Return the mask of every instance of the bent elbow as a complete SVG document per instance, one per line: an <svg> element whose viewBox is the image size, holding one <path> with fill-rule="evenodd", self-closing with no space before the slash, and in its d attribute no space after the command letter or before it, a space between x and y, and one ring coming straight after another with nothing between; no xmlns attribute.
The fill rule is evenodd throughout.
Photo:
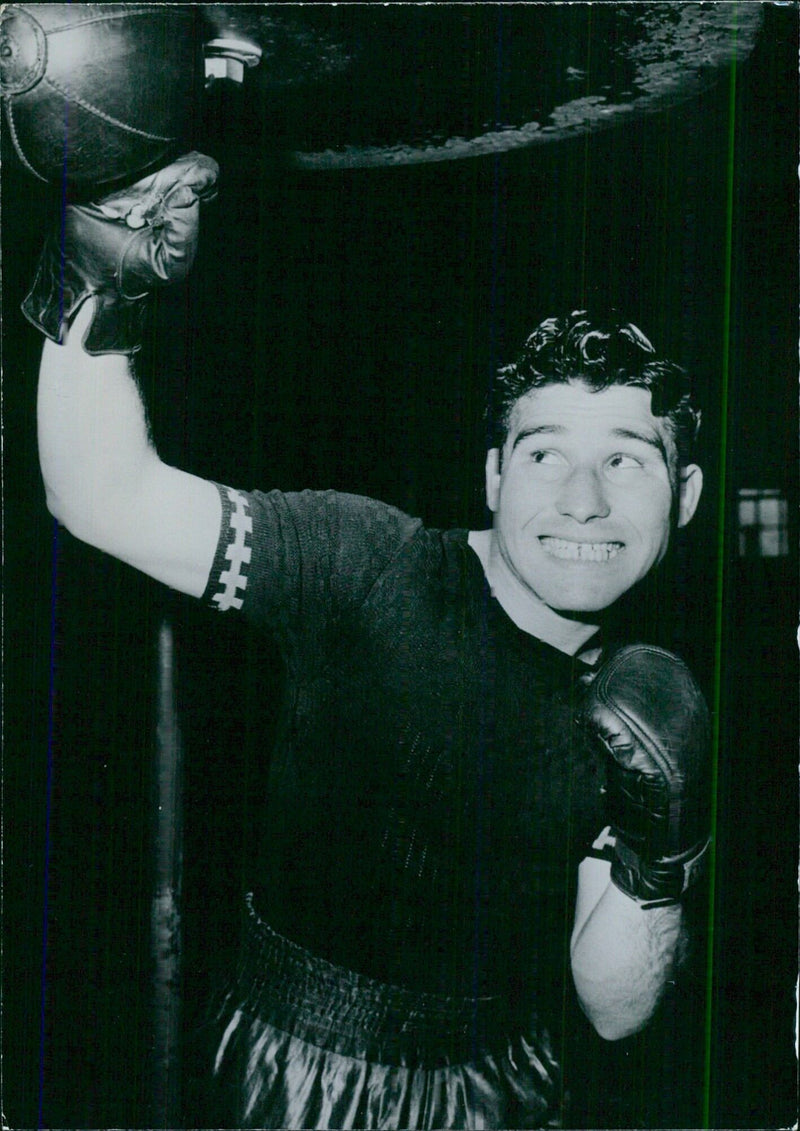
<svg viewBox="0 0 800 1131"><path fill-rule="evenodd" d="M607 1042L616 1042L635 1035L643 1029L647 1023L648 1018L634 1020L617 1016L605 1016L594 1018L589 1015L589 1019L598 1035Z"/></svg>
<svg viewBox="0 0 800 1131"><path fill-rule="evenodd" d="M593 994L578 994L578 999L582 1010L597 1033L604 1041L615 1042L633 1036L642 1030L649 1022L655 1011L655 1003L649 1000L633 1000L629 997L622 998L617 995L598 992L596 986Z"/></svg>
<svg viewBox="0 0 800 1131"><path fill-rule="evenodd" d="M45 497L45 504L48 512L59 524L72 533L72 524L69 514L70 509L66 504L62 495L50 488L45 479L44 483Z"/></svg>
<svg viewBox="0 0 800 1131"><path fill-rule="evenodd" d="M45 482L45 503L49 514L63 526L69 528L68 524L66 520L65 509L57 494L50 490Z"/></svg>
<svg viewBox="0 0 800 1131"><path fill-rule="evenodd" d="M102 524L98 519L98 513L94 508L67 505L64 499L46 488L45 493L45 500L48 512L57 521L59 525L78 541L97 549L105 550L108 540L104 534Z"/></svg>
<svg viewBox="0 0 800 1131"><path fill-rule="evenodd" d="M573 979L581 1009L599 1036L609 1042L615 1042L632 1036L641 1031L651 1019L659 1002L649 993L633 993L629 984L620 985L618 981L596 976L581 977L580 969L576 971L573 963Z"/></svg>

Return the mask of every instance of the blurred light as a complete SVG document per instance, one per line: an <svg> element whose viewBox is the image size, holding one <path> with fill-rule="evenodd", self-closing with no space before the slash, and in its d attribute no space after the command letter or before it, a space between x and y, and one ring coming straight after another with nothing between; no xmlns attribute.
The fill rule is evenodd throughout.
<svg viewBox="0 0 800 1131"><path fill-rule="evenodd" d="M788 503L777 488L741 488L738 492L738 551L740 557L778 557L788 555Z"/></svg>

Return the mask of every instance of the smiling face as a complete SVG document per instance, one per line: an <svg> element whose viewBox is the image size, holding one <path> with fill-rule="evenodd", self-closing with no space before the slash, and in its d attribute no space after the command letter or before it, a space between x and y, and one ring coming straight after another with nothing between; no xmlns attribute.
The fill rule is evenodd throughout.
<svg viewBox="0 0 800 1131"><path fill-rule="evenodd" d="M494 514L492 537L492 581L499 599L518 624L508 601L518 610L527 603L531 612L548 610L572 620L604 610L644 577L666 552L675 513L679 527L690 521L699 499L703 475L695 465L678 469L674 443L665 419L652 415L649 391L639 387L616 385L595 393L580 381L542 386L521 397L514 408L501 458L497 448L489 452L486 470L487 503Z"/></svg>

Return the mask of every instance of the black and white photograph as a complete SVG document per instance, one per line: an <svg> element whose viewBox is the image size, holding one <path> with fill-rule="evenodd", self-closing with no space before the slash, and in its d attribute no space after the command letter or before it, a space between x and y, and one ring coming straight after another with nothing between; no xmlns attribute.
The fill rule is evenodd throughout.
<svg viewBox="0 0 800 1131"><path fill-rule="evenodd" d="M630 1129L797 1127L798 847L798 4L743 0L552 3L3 4L0 10L0 250L2 254L2 1128Z"/></svg>

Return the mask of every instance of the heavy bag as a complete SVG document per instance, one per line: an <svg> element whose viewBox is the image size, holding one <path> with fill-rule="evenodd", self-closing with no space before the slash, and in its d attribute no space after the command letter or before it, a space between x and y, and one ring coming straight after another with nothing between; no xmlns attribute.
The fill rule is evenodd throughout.
<svg viewBox="0 0 800 1131"><path fill-rule="evenodd" d="M0 13L0 84L7 137L24 167L41 181L53 184L65 183L74 195L90 194L98 187L131 181L172 159L186 143L201 61L195 29L194 6L141 4L30 4L7 5Z"/></svg>

